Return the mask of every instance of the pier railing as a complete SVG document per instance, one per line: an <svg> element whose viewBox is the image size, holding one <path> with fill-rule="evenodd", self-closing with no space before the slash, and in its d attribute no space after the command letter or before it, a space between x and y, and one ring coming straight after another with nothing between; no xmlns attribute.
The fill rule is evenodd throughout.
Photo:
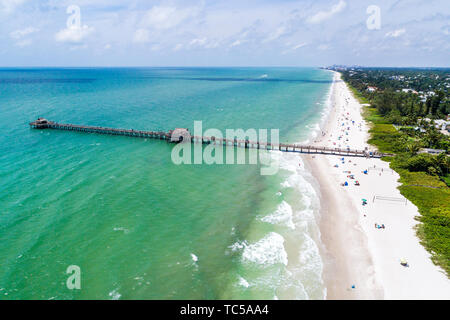
<svg viewBox="0 0 450 320"><path fill-rule="evenodd" d="M52 129L90 133L116 135L145 138L164 140L177 143L184 141L187 142L207 144L214 144L247 148L251 148L271 150L277 150L285 152L292 152L316 154L341 155L379 158L387 156L392 156L392 154L382 153L375 151L350 149L348 148L333 148L310 145L288 144L282 143L276 144L268 142L251 141L247 140L231 139L201 136L190 136L187 129L175 129L168 132L160 131L149 131L91 126L71 124L64 124L58 123L44 119L39 119L30 123L31 128L38 129ZM185 133L180 135L180 131ZM179 138L184 136L184 140Z"/></svg>

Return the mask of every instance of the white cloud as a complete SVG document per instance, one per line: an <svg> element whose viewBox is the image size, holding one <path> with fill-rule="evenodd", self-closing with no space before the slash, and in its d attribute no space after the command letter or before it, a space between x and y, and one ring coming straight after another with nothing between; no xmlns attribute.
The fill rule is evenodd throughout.
<svg viewBox="0 0 450 320"><path fill-rule="evenodd" d="M149 42L150 38L149 31L146 29L139 29L135 31L133 38L133 42L138 43L144 43Z"/></svg>
<svg viewBox="0 0 450 320"><path fill-rule="evenodd" d="M191 46L204 46L206 44L206 40L208 39L204 38L195 38L197 39L193 39L189 44Z"/></svg>
<svg viewBox="0 0 450 320"><path fill-rule="evenodd" d="M291 47L286 50L282 51L282 54L285 55L285 54L292 53L294 51L307 45L307 43L303 42L304 43L300 43ZM293 44L289 42L290 43L286 43L287 46L291 46Z"/></svg>
<svg viewBox="0 0 450 320"><path fill-rule="evenodd" d="M28 46L32 44L32 39L28 38L23 38L29 35L38 31L40 31L38 29L31 27L27 27L29 28L19 29L14 31L9 34L11 38L16 40L15 46L22 47Z"/></svg>
<svg viewBox="0 0 450 320"><path fill-rule="evenodd" d="M85 25L81 27L74 27L63 29L56 33L55 36L55 40L59 42L79 43L83 41L83 39L93 32L94 29Z"/></svg>
<svg viewBox="0 0 450 320"><path fill-rule="evenodd" d="M212 39L210 39L210 40L205 37L201 37L203 38L196 38L190 41L188 45L188 48L197 48L212 49L217 48L220 44L220 42L216 40Z"/></svg>
<svg viewBox="0 0 450 320"><path fill-rule="evenodd" d="M243 42L244 41L238 40L234 41L230 46L231 47L233 47L241 45Z"/></svg>
<svg viewBox="0 0 450 320"><path fill-rule="evenodd" d="M301 43L299 44L298 44L292 47L292 50L296 50L300 48L305 46L307 44L305 43Z"/></svg>
<svg viewBox="0 0 450 320"><path fill-rule="evenodd" d="M282 26L280 27L279 27L265 39L262 42L264 43L272 41L277 39L282 36L286 32L286 28Z"/></svg>
<svg viewBox="0 0 450 320"><path fill-rule="evenodd" d="M402 29L398 29L393 31L387 32L385 35L385 37L389 37L396 38L404 34L406 31L403 27Z"/></svg>
<svg viewBox="0 0 450 320"><path fill-rule="evenodd" d="M346 6L346 2L342 0L340 0L338 4L332 6L331 10L327 11L321 11L310 17L307 21L310 23L319 23L330 18L334 15L342 11Z"/></svg>
<svg viewBox="0 0 450 320"><path fill-rule="evenodd" d="M163 30L175 27L188 18L197 14L197 10L194 8L177 9L176 7L168 6L154 6L146 13L142 22L143 25L148 28L152 28L156 29Z"/></svg>
<svg viewBox="0 0 450 320"><path fill-rule="evenodd" d="M2 12L8 14L9 14L15 11L16 7L20 6L22 4L28 0L0 0L0 12Z"/></svg>
<svg viewBox="0 0 450 320"><path fill-rule="evenodd" d="M23 47L28 46L32 44L32 40L30 39L26 39L19 41L14 44L19 47Z"/></svg>
<svg viewBox="0 0 450 320"><path fill-rule="evenodd" d="M72 47L79 51L80 57L73 56L67 64L83 62L85 58L91 57L90 63L103 64L148 64L148 57L160 46L157 63L164 64L231 64L236 65L273 64L277 55L288 53L280 63L288 65L296 64L319 65L329 61L328 53L332 51L342 58L342 63L403 65L413 63L417 60L419 64L448 65L445 52L449 47L450 25L443 9L448 0L436 0L436 5L420 4L409 6L401 1L395 6L385 6L390 13L384 17L381 33L368 30L365 25L366 18L365 5L344 0L314 1L262 1L257 7L238 0L216 1L195 0L188 2L178 0L150 1L90 0L64 1L58 0L0 0L0 31L4 39L0 43L0 59L5 64L38 64L64 60L64 51L54 49L65 41L64 46L68 50ZM80 5L84 23L96 29L66 30L65 20L71 16L65 12L66 5L74 2ZM48 52L48 58L35 55L25 57L20 53L30 51L37 44ZM205 60L208 48L224 48L216 54ZM112 45L107 60L96 55L107 51L106 43ZM252 53L261 46L265 47L256 56L242 54L241 49ZM128 59L122 58L121 53L129 49L134 50ZM425 57L423 48L434 46L434 51ZM146 50L138 47L130 48L134 41L142 43ZM165 55L160 52L180 53L189 50L186 55ZM46 33L53 37L51 42L45 41ZM392 49L390 41L397 40L396 46ZM4 10L14 13L5 16ZM386 51L394 52L387 58ZM31 27L41 29L33 32ZM49 5L38 5L43 1ZM408 48L406 40L410 41Z"/></svg>
<svg viewBox="0 0 450 320"><path fill-rule="evenodd" d="M32 27L28 27L28 28L16 30L10 33L10 37L14 39L20 39L29 34L39 31L40 30Z"/></svg>

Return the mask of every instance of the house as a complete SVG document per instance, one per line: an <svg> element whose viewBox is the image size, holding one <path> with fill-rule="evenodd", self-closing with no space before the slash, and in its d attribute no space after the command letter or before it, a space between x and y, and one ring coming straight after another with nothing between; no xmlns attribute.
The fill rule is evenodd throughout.
<svg viewBox="0 0 450 320"><path fill-rule="evenodd" d="M403 76L395 75L397 76L391 76L392 81L393 80L402 81L406 78Z"/></svg>
<svg viewBox="0 0 450 320"><path fill-rule="evenodd" d="M435 126L438 130L446 130L446 128L450 125L450 121L445 120L441 119L436 119L438 120L434 120Z"/></svg>
<svg viewBox="0 0 450 320"><path fill-rule="evenodd" d="M401 92L408 93L418 94L418 92L412 89L406 88L405 88L401 90L403 91Z"/></svg>
<svg viewBox="0 0 450 320"><path fill-rule="evenodd" d="M413 130L421 132L422 133L426 133L426 130L421 127L417 126L413 128L415 129Z"/></svg>
<svg viewBox="0 0 450 320"><path fill-rule="evenodd" d="M446 151L441 149L422 148L421 148L418 153L425 153L429 154L436 155L443 153L447 152Z"/></svg>
<svg viewBox="0 0 450 320"><path fill-rule="evenodd" d="M370 92L374 92L379 88L372 86L368 86L366 90Z"/></svg>

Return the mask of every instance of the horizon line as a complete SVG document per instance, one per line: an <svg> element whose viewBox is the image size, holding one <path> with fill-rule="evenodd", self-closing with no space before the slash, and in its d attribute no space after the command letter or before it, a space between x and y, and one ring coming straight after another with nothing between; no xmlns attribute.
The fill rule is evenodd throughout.
<svg viewBox="0 0 450 320"><path fill-rule="evenodd" d="M219 66L212 65L208 66L198 66L194 65L188 66L175 65L157 66L144 65L140 66L129 66L125 65L111 66L81 66L52 66L47 65L43 66L0 66L0 69L12 69L27 68L31 69L40 68L51 68L72 69L81 68L85 69L94 68L107 68L112 69L117 68L313 68L326 69L338 67L353 68L362 68L367 69L371 68L402 69L450 69L450 66L446 67L442 66L374 66L352 65L342 65L320 66L272 66L266 65L250 66L241 65Z"/></svg>

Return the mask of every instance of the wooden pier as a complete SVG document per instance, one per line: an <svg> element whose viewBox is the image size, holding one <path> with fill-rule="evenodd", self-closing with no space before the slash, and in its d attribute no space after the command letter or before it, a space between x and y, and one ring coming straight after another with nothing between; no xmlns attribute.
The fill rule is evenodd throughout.
<svg viewBox="0 0 450 320"><path fill-rule="evenodd" d="M62 124L44 119L40 118L30 124L31 128L38 129L50 129L74 131L90 133L116 135L145 138L164 140L174 143L186 142L208 144L213 144L246 148L250 148L272 150L277 150L285 152L293 152L315 154L321 154L366 157L380 158L386 156L392 156L392 154L382 153L376 151L333 148L307 145L289 144L280 143L276 144L265 142L233 139L199 136L190 136L188 129L180 128L166 132L160 131L148 131L91 126L68 124Z"/></svg>

